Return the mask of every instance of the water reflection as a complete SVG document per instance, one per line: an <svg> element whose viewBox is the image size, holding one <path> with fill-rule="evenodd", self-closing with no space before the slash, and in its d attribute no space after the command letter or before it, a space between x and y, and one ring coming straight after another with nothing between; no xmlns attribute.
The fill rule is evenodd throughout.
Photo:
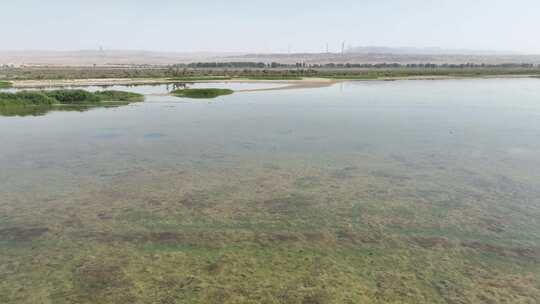
<svg viewBox="0 0 540 304"><path fill-rule="evenodd" d="M126 103L122 103L110 103L99 105L45 105L33 106L29 105L25 106L0 106L0 116L18 116L22 117L29 116L42 116L47 114L51 112L84 112L92 109L101 108L114 108L122 106L127 105Z"/></svg>

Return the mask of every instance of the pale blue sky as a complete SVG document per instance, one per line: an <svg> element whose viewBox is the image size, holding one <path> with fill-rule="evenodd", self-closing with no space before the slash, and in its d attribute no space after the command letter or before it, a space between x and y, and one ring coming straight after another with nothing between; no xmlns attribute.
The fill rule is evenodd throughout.
<svg viewBox="0 0 540 304"><path fill-rule="evenodd" d="M157 0L91 0L86 1L70 0L18 0L14 1L2 1L0 8L0 25L2 29L0 48L4 50L23 49L49 49L53 50L96 49L101 45L108 49L139 49L165 51L216 51L285 52L290 44L294 52L318 52L324 50L327 41L332 50L338 50L342 40L351 45L430 47L508 50L540 54L540 0L336 0L332 1L300 0L237 0L223 1L209 0L187 1Z"/></svg>

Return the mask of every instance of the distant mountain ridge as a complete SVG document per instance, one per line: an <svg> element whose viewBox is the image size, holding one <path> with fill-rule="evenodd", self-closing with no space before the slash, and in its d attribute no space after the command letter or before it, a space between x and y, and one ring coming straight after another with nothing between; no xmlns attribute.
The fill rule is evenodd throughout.
<svg viewBox="0 0 540 304"><path fill-rule="evenodd" d="M421 49L413 48L367 47L355 47L347 50L344 54L338 53L251 53L201 52L167 52L136 50L87 50L65 51L28 50L18 51L0 51L0 65L27 66L128 66L149 65L162 66L182 63L205 62L255 62L293 64L300 62L311 64L345 63L358 64L368 64L389 63L412 64L428 63L439 64L464 64L469 63L484 64L499 64L503 63L520 64L524 63L533 64L540 64L540 55L512 54L484 51L459 50L459 49L450 50L438 48L425 48Z"/></svg>
<svg viewBox="0 0 540 304"><path fill-rule="evenodd" d="M346 50L346 53L353 54L388 54L411 55L524 55L518 52L506 51L482 50L464 49L448 49L436 47L414 48L416 47L397 47L375 46L361 46L357 47L353 47Z"/></svg>
<svg viewBox="0 0 540 304"><path fill-rule="evenodd" d="M243 55L239 53L213 52L166 52L142 50L122 50L107 49L103 50L81 50L65 51L43 50L16 50L4 51L0 50L0 65L4 64L17 66L22 65L38 66L42 65L63 66L124 65L165 65L179 63L187 63L201 61L217 61L221 58L228 56Z"/></svg>

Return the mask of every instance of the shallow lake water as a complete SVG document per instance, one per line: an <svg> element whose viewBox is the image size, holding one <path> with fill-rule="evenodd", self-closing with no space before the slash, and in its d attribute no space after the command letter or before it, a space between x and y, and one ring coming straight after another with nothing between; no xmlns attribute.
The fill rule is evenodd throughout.
<svg viewBox="0 0 540 304"><path fill-rule="evenodd" d="M168 87L113 87L148 94L145 102L114 108L99 108L81 112L50 112L38 117L0 117L0 250L0 277L12 279L0 283L0 300L10 303L47 299L53 303L132 303L155 303L219 302L221 298L279 303L340 303L361 301L419 303L460 303L518 301L531 304L540 299L540 79L472 79L466 80L367 82L345 82L323 88L238 93L206 101L154 95L168 92ZM233 89L251 89L249 83ZM20 284L26 286L21 292L13 289Z"/></svg>

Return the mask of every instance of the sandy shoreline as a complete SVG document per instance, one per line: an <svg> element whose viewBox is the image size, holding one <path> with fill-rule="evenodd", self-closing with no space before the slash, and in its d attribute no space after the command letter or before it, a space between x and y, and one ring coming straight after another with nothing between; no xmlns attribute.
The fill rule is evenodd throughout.
<svg viewBox="0 0 540 304"><path fill-rule="evenodd" d="M11 81L13 88L35 88L46 87L93 86L131 85L149 85L168 84L185 82L188 83L265 83L286 84L292 87L299 87L297 86L308 87L322 85L332 84L336 82L335 80L323 78L306 78L298 80L263 80L241 79L207 80L185 81L172 80L165 78L108 78L106 79L74 79L52 80L15 80Z"/></svg>

